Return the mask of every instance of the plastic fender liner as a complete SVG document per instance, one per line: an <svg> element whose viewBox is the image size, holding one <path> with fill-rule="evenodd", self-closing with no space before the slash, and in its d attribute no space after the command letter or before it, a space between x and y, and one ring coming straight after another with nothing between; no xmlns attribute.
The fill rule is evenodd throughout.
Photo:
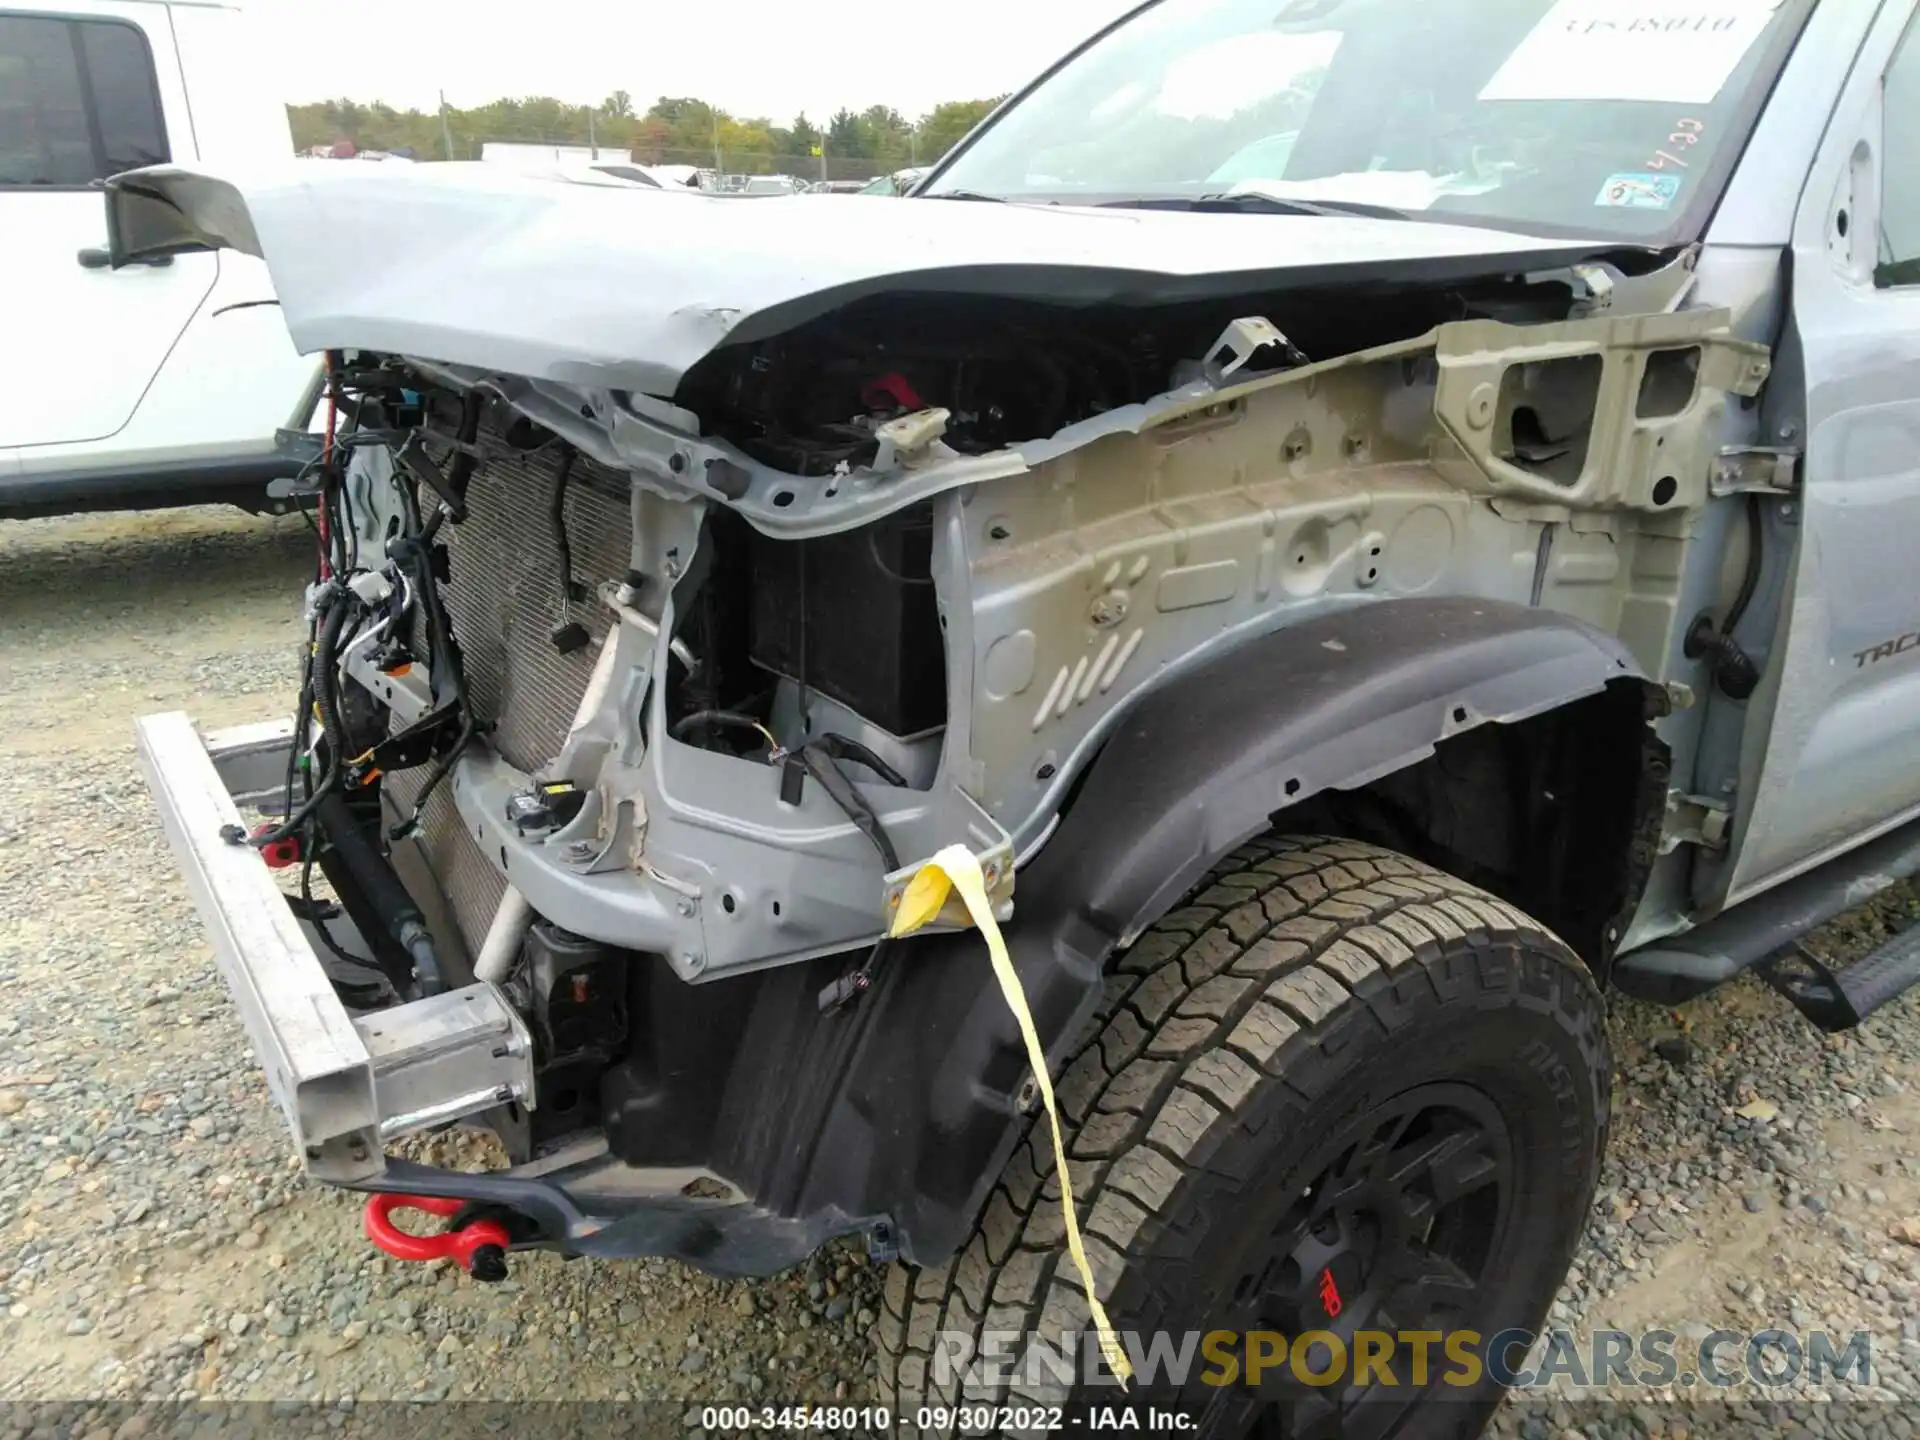
<svg viewBox="0 0 1920 1440"><path fill-rule="evenodd" d="M1616 640L1564 615L1481 600L1383 601L1256 638L1148 694L1103 748L1055 836L1020 876L1007 947L1054 1067L1096 1007L1106 959L1182 897L1223 854L1270 826L1274 814L1322 789L1358 785L1422 759L1441 739L1483 722L1524 720L1641 674ZM811 1145L764 1136L734 1155L760 1202L784 1213L891 1214L898 1248L914 1263L937 1263L960 1243L1017 1138L1016 1113L1027 1070L1020 1032L995 983L982 937L970 932L910 939L897 950L836 1040L816 1031L786 1050L781 1075L733 1075L731 1084L789 1084L796 1102L791 1118ZM745 1053L782 1053L760 1043Z"/></svg>
<svg viewBox="0 0 1920 1440"><path fill-rule="evenodd" d="M1087 919L1125 945L1181 898L1223 854L1271 825L1271 816L1324 790L1353 788L1410 765L1430 754L1438 741L1484 723L1519 721L1600 691L1611 681L1642 677L1638 665L1617 639L1563 614L1470 597L1375 602L1259 637L1151 691L1120 724L1091 767L1077 799L1046 848L1065 863L1052 882L1080 894ZM1018 891L1029 896L1033 887L1023 876Z"/></svg>

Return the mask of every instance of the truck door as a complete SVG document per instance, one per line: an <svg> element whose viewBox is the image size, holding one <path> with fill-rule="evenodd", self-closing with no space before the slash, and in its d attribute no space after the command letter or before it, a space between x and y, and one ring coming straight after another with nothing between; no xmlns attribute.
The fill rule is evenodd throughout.
<svg viewBox="0 0 1920 1440"><path fill-rule="evenodd" d="M1912 0L1885 6L1843 91L1802 197L1793 232L1792 322L1781 380L1798 374L1800 419L1783 422L1802 433L1801 535L1771 729L1756 786L1743 786L1746 825L1730 893L1734 899L1872 837L1920 811L1920 26Z"/></svg>
<svg viewBox="0 0 1920 1440"><path fill-rule="evenodd" d="M180 255L163 264L105 268L106 228L101 182L114 172L196 154L166 5L108 0L59 0L58 14L10 12L0 0L0 314L6 320L0 352L0 448L101 440L124 427L172 346L213 286L219 264L213 254Z"/></svg>

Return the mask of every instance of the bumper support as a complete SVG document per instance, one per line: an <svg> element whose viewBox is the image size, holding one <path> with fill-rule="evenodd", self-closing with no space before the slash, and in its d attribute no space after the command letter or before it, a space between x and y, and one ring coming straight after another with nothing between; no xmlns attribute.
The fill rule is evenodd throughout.
<svg viewBox="0 0 1920 1440"><path fill-rule="evenodd" d="M267 866L251 847L230 845L220 837L222 826L244 823L236 800L258 803L278 794L291 740L291 723L246 727L202 739L186 715L171 712L138 721L139 755L165 829L213 945L216 959L304 1167L315 1179L361 1185L385 1172L383 1142L401 1134L469 1116L504 1102L532 1103L532 1045L526 1026L495 987L480 984L356 1018L342 1005Z"/></svg>

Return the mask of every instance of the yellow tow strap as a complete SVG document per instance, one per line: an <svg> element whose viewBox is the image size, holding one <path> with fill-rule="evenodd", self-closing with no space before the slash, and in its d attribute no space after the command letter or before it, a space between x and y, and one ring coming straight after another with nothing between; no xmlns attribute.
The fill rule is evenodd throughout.
<svg viewBox="0 0 1920 1440"><path fill-rule="evenodd" d="M986 940L995 976L1019 1027L1050 1126L1061 1193L1060 1201L1069 1251L1080 1278L1107 1365L1124 1386L1134 1372L1099 1298L1078 1225L1058 1111L1044 1052L1020 981L1011 963L987 893L985 879L976 857L962 844L943 849L924 864L908 884L895 911L890 932L896 938L916 932L939 916L953 890L957 890L972 920Z"/></svg>

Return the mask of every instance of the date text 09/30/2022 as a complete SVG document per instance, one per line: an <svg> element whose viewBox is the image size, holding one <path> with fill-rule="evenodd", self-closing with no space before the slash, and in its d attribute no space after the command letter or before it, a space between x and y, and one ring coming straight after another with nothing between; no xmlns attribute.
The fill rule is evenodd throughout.
<svg viewBox="0 0 1920 1440"><path fill-rule="evenodd" d="M1197 1419L1174 1407L1093 1404L1074 1406L982 1405L922 1408L896 1415L882 1406L715 1406L702 1408L699 1427L708 1433L743 1434L752 1432L892 1436L925 1434L1146 1433L1177 1434L1197 1430Z"/></svg>

